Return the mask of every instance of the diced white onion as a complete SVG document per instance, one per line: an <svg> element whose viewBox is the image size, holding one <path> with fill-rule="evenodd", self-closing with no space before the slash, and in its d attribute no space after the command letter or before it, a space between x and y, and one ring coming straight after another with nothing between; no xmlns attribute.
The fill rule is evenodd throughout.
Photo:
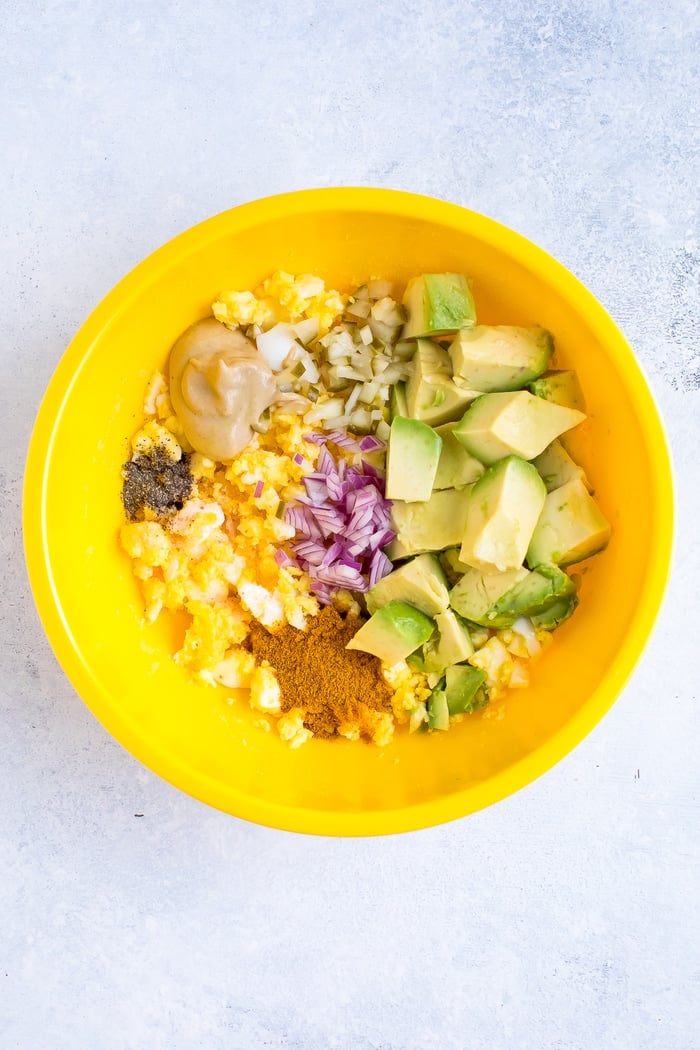
<svg viewBox="0 0 700 1050"><path fill-rule="evenodd" d="M346 318L355 319L359 321L364 320L369 316L370 310L370 303L366 300L358 300L357 302L350 304L346 307L345 314Z"/></svg>
<svg viewBox="0 0 700 1050"><path fill-rule="evenodd" d="M292 326L295 332L297 337L303 344L307 344L318 336L319 328L319 323L318 318L313 317L303 319Z"/></svg>
<svg viewBox="0 0 700 1050"><path fill-rule="evenodd" d="M382 299L392 295L393 290L393 286L392 282L386 279L375 279L368 282L367 289L367 293L370 299Z"/></svg>
<svg viewBox="0 0 700 1050"><path fill-rule="evenodd" d="M352 415L345 414L341 416L334 416L322 421L322 428L325 430L334 430L346 427L352 422Z"/></svg>
<svg viewBox="0 0 700 1050"><path fill-rule="evenodd" d="M359 396L359 400L366 404L371 404L377 395L379 390L379 384L376 382L366 382L361 388Z"/></svg>
<svg viewBox="0 0 700 1050"><path fill-rule="evenodd" d="M318 404L308 411L304 417L304 421L309 424L320 422L327 419L341 416L344 409L344 403L343 398L332 398L322 404Z"/></svg>
<svg viewBox="0 0 700 1050"><path fill-rule="evenodd" d="M256 344L259 351L274 371L279 370L288 354L298 346L292 326L285 323L279 323L256 337Z"/></svg>
<svg viewBox="0 0 700 1050"><path fill-rule="evenodd" d="M361 392L362 388L361 384L356 384L353 388L346 401L345 406L345 411L349 413L354 409Z"/></svg>
<svg viewBox="0 0 700 1050"><path fill-rule="evenodd" d="M310 383L314 384L318 382L320 378L320 373L316 364L313 358L308 352L304 352L301 357L304 368L304 370L302 378Z"/></svg>
<svg viewBox="0 0 700 1050"><path fill-rule="evenodd" d="M357 409L352 414L350 418L350 424L357 429L369 431L371 428L372 421L369 411L362 409Z"/></svg>
<svg viewBox="0 0 700 1050"><path fill-rule="evenodd" d="M396 365L389 365L381 376L383 384L393 384L399 381L402 377L405 370Z"/></svg>

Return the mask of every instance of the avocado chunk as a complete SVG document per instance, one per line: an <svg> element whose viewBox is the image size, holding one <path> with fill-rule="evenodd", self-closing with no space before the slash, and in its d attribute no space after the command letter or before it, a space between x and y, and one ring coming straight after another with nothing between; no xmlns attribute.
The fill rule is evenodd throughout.
<svg viewBox="0 0 700 1050"><path fill-rule="evenodd" d="M400 600L405 602L431 617L447 609L449 602L446 578L437 558L431 554L423 554L396 569L376 583L366 595L367 610L372 614L392 600Z"/></svg>
<svg viewBox="0 0 700 1050"><path fill-rule="evenodd" d="M434 629L434 622L423 613L402 601L395 600L389 602L371 616L361 627L347 645L347 649L358 650L372 654L388 665L393 665L405 659L429 639Z"/></svg>
<svg viewBox="0 0 700 1050"><path fill-rule="evenodd" d="M425 670L422 648L411 654L406 658L406 662L412 669L424 672Z"/></svg>
<svg viewBox="0 0 700 1050"><path fill-rule="evenodd" d="M407 408L405 388L407 386L403 380L394 384L391 389L390 410L392 420L397 416L408 418L409 414Z"/></svg>
<svg viewBox="0 0 700 1050"><path fill-rule="evenodd" d="M459 559L459 547L451 547L441 552L438 556L441 564L449 582L453 586L457 583L458 579L471 567Z"/></svg>
<svg viewBox="0 0 700 1050"><path fill-rule="evenodd" d="M470 489L463 540L459 556L461 561L487 572L505 571L519 567L523 562L545 501L546 489L535 467L516 456L508 456L491 467Z"/></svg>
<svg viewBox="0 0 700 1050"><path fill-rule="evenodd" d="M572 594L570 597L558 599L549 606L543 612L532 614L530 618L533 625L538 628L550 631L555 629L572 615L578 604L578 597Z"/></svg>
<svg viewBox="0 0 700 1050"><path fill-rule="evenodd" d="M452 378L450 357L447 352L429 340L418 338L415 352L412 359L412 370L405 387L407 414L411 417L433 425L459 420L468 406L478 396L477 392L466 389L456 383Z"/></svg>
<svg viewBox="0 0 700 1050"><path fill-rule="evenodd" d="M555 565L541 564L499 598L488 615L489 624L497 629L509 627L522 616L530 617L543 613L562 600L568 601L575 596L576 588L572 579Z"/></svg>
<svg viewBox="0 0 700 1050"><path fill-rule="evenodd" d="M395 560L426 552L443 550L461 543L465 527L468 499L470 488L450 489L433 492L429 500L415 503L395 501L390 509L391 527L397 536L385 550L389 558Z"/></svg>
<svg viewBox="0 0 700 1050"><path fill-rule="evenodd" d="M452 609L447 609L435 616L435 621L438 632L437 640L434 635L423 647L423 669L427 672L436 672L441 673L447 668L454 664L458 664L466 660L472 655L474 650L468 628L455 613Z"/></svg>
<svg viewBox="0 0 700 1050"><path fill-rule="evenodd" d="M544 482L548 492L552 491L572 480L580 480L586 488L590 489L584 470L572 459L559 441L555 439L541 454L533 459L533 463Z"/></svg>
<svg viewBox="0 0 700 1050"><path fill-rule="evenodd" d="M452 378L452 367L450 357L446 350L428 338L416 338L415 343L415 349L411 361L413 366L412 370L422 377L440 375Z"/></svg>
<svg viewBox="0 0 700 1050"><path fill-rule="evenodd" d="M483 687L487 677L484 672L476 668L468 666L454 666L448 668L446 674L445 692L449 714L472 713L488 703L488 695Z"/></svg>
<svg viewBox="0 0 700 1050"><path fill-rule="evenodd" d="M528 571L521 566L516 569L500 573L486 573L474 568L469 567L449 593L450 606L461 616L472 623L482 626L490 626L489 614L500 597L528 575Z"/></svg>
<svg viewBox="0 0 700 1050"><path fill-rule="evenodd" d="M520 390L545 371L553 352L553 340L549 331L540 327L528 328L513 326L497 326L478 325L459 331L449 348L454 377L460 379L470 388L484 392Z"/></svg>
<svg viewBox="0 0 700 1050"><path fill-rule="evenodd" d="M419 421L396 415L391 424L387 453L386 480L386 497L391 500L426 501L430 498L441 450L442 441L432 428Z"/></svg>
<svg viewBox="0 0 700 1050"><path fill-rule="evenodd" d="M470 454L489 466L508 455L515 455L529 461L537 456L559 435L577 425L586 418L584 413L550 403L523 390L511 392L484 394L473 402L453 432Z"/></svg>
<svg viewBox="0 0 700 1050"><path fill-rule="evenodd" d="M443 688L435 687L428 700L427 705L428 725L430 729L445 731L449 729L449 711L446 694Z"/></svg>
<svg viewBox="0 0 700 1050"><path fill-rule="evenodd" d="M408 312L408 318L402 334L404 338L449 334L476 321L476 310L467 279L463 274L456 273L423 274L409 281L402 301Z"/></svg>
<svg viewBox="0 0 700 1050"><path fill-rule="evenodd" d="M453 432L458 423L449 422L435 428L442 440L442 447L433 486L434 490L462 487L473 483L484 473L485 469L482 463L470 455L463 446L455 437Z"/></svg>
<svg viewBox="0 0 700 1050"><path fill-rule="evenodd" d="M581 386L575 371L571 370L554 370L546 372L531 383L529 388L531 393L546 400L561 406L585 412L585 402Z"/></svg>
<svg viewBox="0 0 700 1050"><path fill-rule="evenodd" d="M527 549L527 564L533 568L546 561L560 566L568 566L600 552L607 546L611 531L609 524L593 499L580 480L572 480L547 495L543 509Z"/></svg>

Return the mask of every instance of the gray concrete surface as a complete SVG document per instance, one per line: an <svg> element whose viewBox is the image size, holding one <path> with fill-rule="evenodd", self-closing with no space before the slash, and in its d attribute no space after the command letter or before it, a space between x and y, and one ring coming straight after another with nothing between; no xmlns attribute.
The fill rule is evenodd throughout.
<svg viewBox="0 0 700 1050"><path fill-rule="evenodd" d="M5 0L1 12L0 129L4 172L0 217L4 258L0 462L3 669L0 690L0 1036L1 1050L155 1050L295 1048L306 1050L691 1050L700 1046L700 927L697 619L700 570L698 116L699 9L696 0L536 0L524 6L487 0L364 3L122 2ZM678 523L675 572L652 640L630 684L608 717L568 759L524 792L472 818L422 833L364 842L306 838L252 826L207 809L156 778L110 739L74 693L52 656L32 606L23 564L19 510L24 457L36 408L64 346L96 303L144 255L191 224L245 200L294 188L347 184L401 187L465 204L521 231L569 266L603 302L639 354L667 424L677 471Z"/></svg>

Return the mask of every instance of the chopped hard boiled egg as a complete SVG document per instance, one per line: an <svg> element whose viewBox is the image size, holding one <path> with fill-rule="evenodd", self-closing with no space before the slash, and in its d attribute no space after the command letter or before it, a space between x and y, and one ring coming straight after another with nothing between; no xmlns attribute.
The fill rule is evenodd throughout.
<svg viewBox="0 0 700 1050"><path fill-rule="evenodd" d="M347 297L332 289L326 290L324 280L311 274L293 275L280 270L265 279L255 291L222 291L212 307L214 316L229 327L255 325L266 331L279 322L293 323L303 319L317 319L320 332L326 332L344 308Z"/></svg>

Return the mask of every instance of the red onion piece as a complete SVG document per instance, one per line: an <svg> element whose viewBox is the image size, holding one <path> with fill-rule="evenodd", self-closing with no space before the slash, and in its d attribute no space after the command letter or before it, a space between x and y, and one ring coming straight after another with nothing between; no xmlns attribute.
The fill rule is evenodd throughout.
<svg viewBox="0 0 700 1050"><path fill-rule="evenodd" d="M284 568L292 566L293 568L297 564L295 561L287 552L280 548L281 549L276 550L274 556L275 560L279 566Z"/></svg>
<svg viewBox="0 0 700 1050"><path fill-rule="evenodd" d="M329 604L335 591L341 588L357 592L365 592L392 569L391 561L381 549L395 537L390 525L390 502L384 498L384 479L379 471L363 460L350 465L343 457L336 463L325 442L332 442L350 452L379 450L384 445L376 439L358 441L341 431L333 431L328 434L311 434L308 439L321 446L315 471L302 478L305 491L285 512L285 519L297 533L292 549L298 565L312 578L311 591L322 604Z"/></svg>
<svg viewBox="0 0 700 1050"><path fill-rule="evenodd" d="M380 550L376 550L370 562L369 583L371 588L374 584L392 571L393 566L389 558Z"/></svg>

